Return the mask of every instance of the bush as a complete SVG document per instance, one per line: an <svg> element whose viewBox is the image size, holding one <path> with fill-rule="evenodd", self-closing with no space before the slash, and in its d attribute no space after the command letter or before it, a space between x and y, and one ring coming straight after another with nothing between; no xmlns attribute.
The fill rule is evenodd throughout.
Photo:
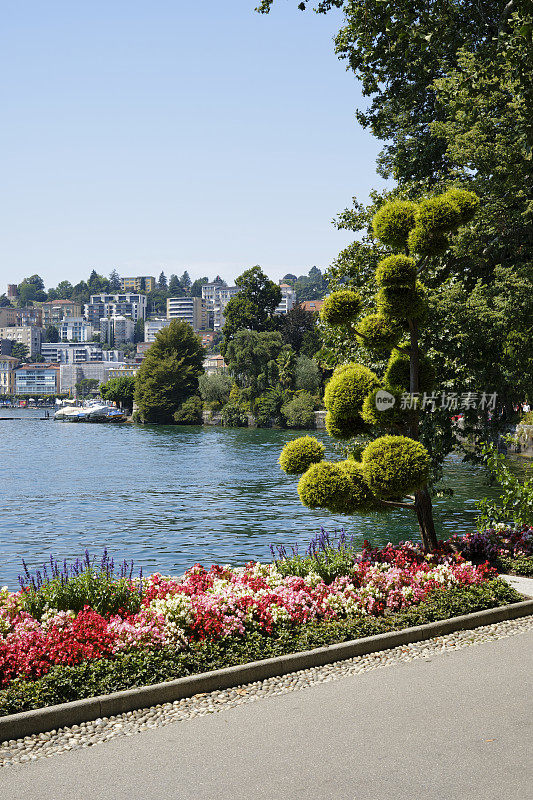
<svg viewBox="0 0 533 800"><path fill-rule="evenodd" d="M223 425L227 427L248 427L248 417L246 412L238 405L231 403L227 403L223 408L221 414Z"/></svg>
<svg viewBox="0 0 533 800"><path fill-rule="evenodd" d="M282 470L288 474L302 474L314 463L322 461L325 451L325 446L314 437L306 436L293 440L285 445L279 457L279 463Z"/></svg>
<svg viewBox="0 0 533 800"><path fill-rule="evenodd" d="M199 378L199 388L201 397L205 402L209 404L212 410L218 410L229 401L233 381L229 376L216 373L212 375L202 374Z"/></svg>
<svg viewBox="0 0 533 800"><path fill-rule="evenodd" d="M176 424L187 425L201 425L203 421L203 403L199 396L194 396L189 398L181 405L179 409L174 415L174 420Z"/></svg>
<svg viewBox="0 0 533 800"><path fill-rule="evenodd" d="M333 293L326 297L323 305L320 311L320 316L323 321L333 326L337 325L348 324L358 316L362 307L362 302L359 294L351 290L342 290Z"/></svg>
<svg viewBox="0 0 533 800"><path fill-rule="evenodd" d="M379 314L371 314L360 320L357 326L357 330L363 337L363 345L369 349L378 351L385 350L389 350L397 345L402 335L402 332L398 325L392 320Z"/></svg>
<svg viewBox="0 0 533 800"><path fill-rule="evenodd" d="M445 234L438 232L433 233L428 231L422 227L415 227L409 235L408 242L409 252L416 253L420 256L435 256L443 254L449 248L449 242L448 238Z"/></svg>
<svg viewBox="0 0 533 800"><path fill-rule="evenodd" d="M389 256L379 262L375 276L377 284L382 287L414 287L416 282L416 264L413 258L399 254Z"/></svg>
<svg viewBox="0 0 533 800"><path fill-rule="evenodd" d="M389 386L392 386L403 389L406 393L410 391L410 356L395 349L391 354L384 376L384 383ZM419 363L419 392L430 392L433 387L435 379L435 371L428 357L421 353Z"/></svg>
<svg viewBox="0 0 533 800"><path fill-rule="evenodd" d="M298 492L302 503L310 509L323 508L336 513L350 513L352 488L352 482L346 471L338 463L326 462L311 465L298 482Z"/></svg>
<svg viewBox="0 0 533 800"><path fill-rule="evenodd" d="M295 372L295 389L302 390L314 395L318 394L321 383L321 373L317 363L312 359L305 355L301 355L297 358Z"/></svg>
<svg viewBox="0 0 533 800"><path fill-rule="evenodd" d="M407 437L399 436L383 436L370 443L363 452L362 457L363 474L371 490L379 497L402 497L417 490L427 482L429 476L430 458L428 453L423 445Z"/></svg>
<svg viewBox="0 0 533 800"><path fill-rule="evenodd" d="M315 403L315 399L307 392L302 392L296 396L281 408L281 413L285 420L287 427L292 428L309 429L314 427L315 419L314 413Z"/></svg>
<svg viewBox="0 0 533 800"><path fill-rule="evenodd" d="M475 502L480 511L477 521L478 525L483 527L493 520L521 525L533 525L533 478L526 478L522 480L511 472L503 455L499 453L494 445L490 443L483 443L482 448L482 457L500 491L500 496L496 498L485 498Z"/></svg>
<svg viewBox="0 0 533 800"><path fill-rule="evenodd" d="M366 397L373 388L379 386L379 380L373 372L360 364L350 363L336 369L326 387L324 400L327 411L326 420L326 427L331 436L339 438L349 438L362 430L364 425L360 412Z"/></svg>
<svg viewBox="0 0 533 800"><path fill-rule="evenodd" d="M409 422L409 418L412 414L411 409L401 409L402 397L405 391L402 387L396 387L386 384L381 388L373 389L371 393L365 399L361 413L362 418L366 424L389 428L395 425L400 425L404 426ZM376 404L376 396L383 390L394 396L395 400L393 405L378 408ZM414 398L413 405L417 405L417 398Z"/></svg>
<svg viewBox="0 0 533 800"><path fill-rule="evenodd" d="M373 230L375 235L382 243L390 246L396 249L404 249L410 231L414 226L416 221L417 209L416 203L408 201L397 200L386 203L375 215L373 219Z"/></svg>
<svg viewBox="0 0 533 800"><path fill-rule="evenodd" d="M443 195L456 209L460 220L460 224L464 224L470 221L476 214L480 201L476 194L463 189L451 188Z"/></svg>
<svg viewBox="0 0 533 800"><path fill-rule="evenodd" d="M415 288L410 288L402 286L381 288L376 295L376 301L379 314L397 320L405 320L409 318L416 320L420 323L427 316L427 308L426 293L425 289L421 283L417 282Z"/></svg>
<svg viewBox="0 0 533 800"><path fill-rule="evenodd" d="M351 490L350 507L354 510L375 509L379 504L375 496L371 490L364 476L362 464L352 459L339 462L339 466L350 479L352 491Z"/></svg>

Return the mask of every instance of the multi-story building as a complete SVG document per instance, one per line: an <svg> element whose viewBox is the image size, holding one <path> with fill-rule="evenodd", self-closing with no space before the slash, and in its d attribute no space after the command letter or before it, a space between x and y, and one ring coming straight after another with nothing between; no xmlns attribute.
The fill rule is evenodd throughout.
<svg viewBox="0 0 533 800"><path fill-rule="evenodd" d="M134 364L125 364L115 367L110 367L107 374L107 381L113 378L128 377L133 377L137 374L138 370L138 365Z"/></svg>
<svg viewBox="0 0 533 800"><path fill-rule="evenodd" d="M60 368L59 364L50 364L36 363L34 364L25 364L16 369L15 374L15 388L16 394L37 395L51 395L59 393L59 382Z"/></svg>
<svg viewBox="0 0 533 800"><path fill-rule="evenodd" d="M0 339L0 355L11 356L12 353L13 341L9 339Z"/></svg>
<svg viewBox="0 0 533 800"><path fill-rule="evenodd" d="M42 338L42 328L35 326L28 326L20 327L10 326L10 327L0 327L0 339L8 339L18 343L24 344L28 349L30 356L39 355Z"/></svg>
<svg viewBox="0 0 533 800"><path fill-rule="evenodd" d="M59 343L43 343L41 346L41 354L47 363L69 364L107 362L122 362L124 358L124 352L116 349L108 350L103 350L99 344L69 343L57 342Z"/></svg>
<svg viewBox="0 0 533 800"><path fill-rule="evenodd" d="M88 342L92 340L94 334L94 330L92 324L86 321L84 317L81 316L77 317L65 317L58 325L59 336L61 340L66 340L70 342Z"/></svg>
<svg viewBox="0 0 533 800"><path fill-rule="evenodd" d="M40 327L42 324L42 312L41 308L33 307L14 308L12 307L2 307L0 310L0 327L14 326L21 327L36 326Z"/></svg>
<svg viewBox="0 0 533 800"><path fill-rule="evenodd" d="M299 303L300 307L307 311L320 312L321 309L324 303L324 300L307 300Z"/></svg>
<svg viewBox="0 0 533 800"><path fill-rule="evenodd" d="M221 288L226 286L225 282L218 275L213 282L207 283L202 285L202 298L212 305L214 305L216 299Z"/></svg>
<svg viewBox="0 0 533 800"><path fill-rule="evenodd" d="M115 315L110 317L105 317L100 320L100 338L101 342L111 345L116 345L134 341L135 323L131 318L120 315Z"/></svg>
<svg viewBox="0 0 533 800"><path fill-rule="evenodd" d="M59 326L63 319L71 317L76 318L82 316L82 304L68 299L59 299L52 301L44 302L41 307L42 311L42 324L45 328L49 325Z"/></svg>
<svg viewBox="0 0 533 800"><path fill-rule="evenodd" d="M0 395L11 395L15 393L15 375L16 369L20 363L18 359L7 355L0 355Z"/></svg>
<svg viewBox="0 0 533 800"><path fill-rule="evenodd" d="M149 293L155 289L155 278L151 276L139 276L135 277L120 277L121 292L135 292L137 293L142 292Z"/></svg>
<svg viewBox="0 0 533 800"><path fill-rule="evenodd" d="M224 374L227 370L227 366L222 355L213 355L205 358L203 364L204 370L207 375L218 374Z"/></svg>
<svg viewBox="0 0 533 800"><path fill-rule="evenodd" d="M171 320L166 318L145 319L144 330L144 341L148 343L153 343L158 332L169 325Z"/></svg>
<svg viewBox="0 0 533 800"><path fill-rule="evenodd" d="M9 300L16 299L18 295L18 285L16 284L8 284L7 287L7 297Z"/></svg>
<svg viewBox="0 0 533 800"><path fill-rule="evenodd" d="M85 317L96 329L100 329L100 319L115 316L122 316L131 317L135 323L140 319L144 320L146 316L146 296L142 294L134 294L130 293L120 294L110 294L103 293L95 295L91 295L90 302L85 305Z"/></svg>
<svg viewBox="0 0 533 800"><path fill-rule="evenodd" d="M122 364L112 364L108 362L88 363L77 364L62 364L60 367L60 385L61 393L75 394L75 388L77 383L83 379L96 379L99 385L107 381L109 377L109 371Z"/></svg>
<svg viewBox="0 0 533 800"><path fill-rule="evenodd" d="M195 331L206 330L208 322L208 315L206 301L202 298L187 296L167 298L167 318L170 322L174 319L179 319L189 323Z"/></svg>
<svg viewBox="0 0 533 800"><path fill-rule="evenodd" d="M279 315L287 314L294 306L296 302L296 293L291 285L284 283L280 283L280 288L282 295L281 301L275 309L274 314Z"/></svg>
<svg viewBox="0 0 533 800"><path fill-rule="evenodd" d="M202 285L202 298L206 301L208 313L212 314L212 323L215 331L221 330L224 324L224 311L227 304L240 290L235 286L228 287L218 277L214 282Z"/></svg>

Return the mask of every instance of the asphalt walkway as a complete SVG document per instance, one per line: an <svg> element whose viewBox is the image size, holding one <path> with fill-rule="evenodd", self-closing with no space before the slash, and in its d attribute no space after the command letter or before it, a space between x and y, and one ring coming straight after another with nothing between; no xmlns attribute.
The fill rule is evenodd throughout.
<svg viewBox="0 0 533 800"><path fill-rule="evenodd" d="M523 633L511 637L356 675L127 737L118 738L92 748L78 749L0 771L0 799L5 800L168 800L304 800L419 800L464 800L470 798L489 800L530 800L533 796L533 750L531 746L533 633Z"/></svg>

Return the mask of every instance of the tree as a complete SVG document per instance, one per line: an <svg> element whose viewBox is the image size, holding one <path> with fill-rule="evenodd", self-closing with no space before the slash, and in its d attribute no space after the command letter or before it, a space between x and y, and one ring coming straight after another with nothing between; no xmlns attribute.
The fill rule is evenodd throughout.
<svg viewBox="0 0 533 800"><path fill-rule="evenodd" d="M150 314L159 314L166 315L166 303L168 295L168 291L157 288L147 294L147 309Z"/></svg>
<svg viewBox="0 0 533 800"><path fill-rule="evenodd" d="M12 307L12 304L5 294L1 294L3 295L0 295L0 307Z"/></svg>
<svg viewBox="0 0 533 800"><path fill-rule="evenodd" d="M353 290L343 289L329 295L320 312L325 324L344 327L346 331L359 338L370 352L392 352L383 379L365 365L353 362L337 367L327 385L324 400L327 411L326 428L332 437L344 439L367 433L369 426L390 432L359 448L360 461L350 458L341 463L323 462L317 450L299 482L298 490L303 504L312 508L323 507L337 513L352 513L373 507L409 508L416 513L424 547L429 550L437 546L428 484L431 464L430 452L419 442L419 396L432 396L434 373L430 363L420 348L420 332L427 318L426 291L418 279L429 263L449 248L449 235L472 219L477 209L478 198L472 193L452 188L444 194L420 202L396 201L385 204L373 218L374 235L391 253L379 262L375 275L379 290L375 298L377 310L359 320L363 306L362 298ZM290 446L290 453L299 448L293 441Z"/></svg>
<svg viewBox="0 0 533 800"><path fill-rule="evenodd" d="M308 392L313 395L317 395L320 389L321 381L321 373L316 361L304 355L300 355L296 360L295 373L295 389Z"/></svg>
<svg viewBox="0 0 533 800"><path fill-rule="evenodd" d="M273 328L273 312L281 300L281 291L278 285L273 282L264 274L259 266L254 266L243 273L236 279L235 283L240 292L230 300L226 306L224 312L225 324L223 329L224 339L221 346L221 352L224 356L228 345L238 331L245 329L253 331L263 331Z"/></svg>
<svg viewBox="0 0 533 800"><path fill-rule="evenodd" d="M141 421L145 422L172 423L174 413L186 399L198 390L198 377L202 373L204 352L199 339L187 323L179 320L173 320L169 325L157 333L155 341L147 352L136 376L135 400Z"/></svg>
<svg viewBox="0 0 533 800"><path fill-rule="evenodd" d="M305 310L303 306L297 304L286 314L279 317L279 329L286 344L290 345L297 354L300 353L305 341L306 347L314 346L313 354L320 348L320 336L317 324L317 313Z"/></svg>
<svg viewBox="0 0 533 800"><path fill-rule="evenodd" d="M314 427L315 419L315 399L307 392L302 392L293 397L292 399L281 407L281 415L284 417L287 427L292 428L310 429Z"/></svg>
<svg viewBox="0 0 533 800"><path fill-rule="evenodd" d="M174 421L176 424L189 425L201 425L203 421L203 403L199 396L192 396L183 402L179 409L174 414Z"/></svg>
<svg viewBox="0 0 533 800"><path fill-rule="evenodd" d="M145 324L143 319L139 318L135 324L134 331L134 343L144 342L145 332Z"/></svg>
<svg viewBox="0 0 533 800"><path fill-rule="evenodd" d="M278 374L278 379L282 388L287 389L293 385L295 376L296 358L294 351L290 345L284 345L281 349L276 359Z"/></svg>
<svg viewBox="0 0 533 800"><path fill-rule="evenodd" d="M23 280L18 286L18 303L21 306L35 302L44 302L47 298L46 292L44 290L44 281L39 275L35 274Z"/></svg>
<svg viewBox="0 0 533 800"><path fill-rule="evenodd" d="M22 361L28 360L29 354L29 348L25 344L18 342L14 342L13 344L11 353L12 357L20 359Z"/></svg>
<svg viewBox="0 0 533 800"><path fill-rule="evenodd" d="M99 291L93 292L91 290L86 282L82 280L77 284L73 287L70 299L81 304L90 302L91 293L99 294Z"/></svg>
<svg viewBox="0 0 533 800"><path fill-rule="evenodd" d="M55 290L57 294L57 299L71 299L74 289L71 283L67 280L62 280L58 285Z"/></svg>
<svg viewBox="0 0 533 800"><path fill-rule="evenodd" d="M109 291L112 292L117 293L121 291L121 283L119 274L117 270L113 269L109 276Z"/></svg>
<svg viewBox="0 0 533 800"><path fill-rule="evenodd" d="M81 398L85 398L92 394L97 388L99 383L98 379L83 378L75 384L76 396Z"/></svg>
<svg viewBox="0 0 533 800"><path fill-rule="evenodd" d="M87 284L88 289L91 294L96 294L109 291L110 282L103 276L99 274L93 269L88 279Z"/></svg>
<svg viewBox="0 0 533 800"><path fill-rule="evenodd" d="M225 358L229 371L233 376L238 387L247 390L248 399L252 401L268 388L276 386L279 378L277 359L283 347L281 335L277 332L259 332L251 330L243 329L238 331L229 344L226 353Z"/></svg>
<svg viewBox="0 0 533 800"><path fill-rule="evenodd" d="M161 272L158 279L158 288L162 291L166 291L168 287L168 282L164 272L162 270Z"/></svg>
<svg viewBox="0 0 533 800"><path fill-rule="evenodd" d="M188 272L184 270L184 272L180 279L180 284L183 289L185 293L189 293L191 286L191 280Z"/></svg>
<svg viewBox="0 0 533 800"><path fill-rule="evenodd" d="M140 282L140 290L141 292L145 292L146 290L146 279L145 277L141 277Z"/></svg>
<svg viewBox="0 0 533 800"><path fill-rule="evenodd" d="M54 343L58 343L60 338L58 328L51 324L47 326L45 331L44 340L45 342Z"/></svg>
<svg viewBox="0 0 533 800"><path fill-rule="evenodd" d="M202 286L210 281L207 277L203 277L196 280L192 283L190 292L191 296L196 297L202 297Z"/></svg>
<svg viewBox="0 0 533 800"><path fill-rule="evenodd" d="M178 297L183 295L184 293L183 287L181 285L180 280L175 274L171 274L169 281L168 288L168 295L171 297Z"/></svg>
<svg viewBox="0 0 533 800"><path fill-rule="evenodd" d="M216 373L211 375L205 374L200 375L199 380L199 387L201 398L210 405L212 409L216 409L220 408L228 402L233 380L228 375L218 374Z"/></svg>
<svg viewBox="0 0 533 800"><path fill-rule="evenodd" d="M117 403L121 408L125 407L131 410L133 406L135 386L135 376L123 376L113 378L100 385L100 394L103 399Z"/></svg>

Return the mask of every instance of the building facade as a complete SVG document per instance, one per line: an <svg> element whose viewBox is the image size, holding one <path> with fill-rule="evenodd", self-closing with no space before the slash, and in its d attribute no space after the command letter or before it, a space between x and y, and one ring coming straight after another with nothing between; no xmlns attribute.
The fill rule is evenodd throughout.
<svg viewBox="0 0 533 800"><path fill-rule="evenodd" d="M17 343L24 344L28 349L30 356L38 355L40 352L42 337L42 328L35 326L28 326L20 327L11 326L0 328L0 339L7 339Z"/></svg>
<svg viewBox="0 0 533 800"><path fill-rule="evenodd" d="M222 355L213 355L205 358L203 362L204 372L208 375L219 374L223 374L227 372L227 366Z"/></svg>
<svg viewBox="0 0 533 800"><path fill-rule="evenodd" d="M100 319L115 316L123 316L130 317L135 323L140 319L144 320L146 316L146 307L147 303L145 295L141 294L126 293L122 294L109 294L103 293L95 295L91 295L90 302L85 305L85 317L98 331L100 327Z"/></svg>
<svg viewBox="0 0 533 800"><path fill-rule="evenodd" d="M16 394L35 395L53 395L59 393L59 380L60 368L58 364L41 364L25 364L16 369L15 374L15 388Z"/></svg>
<svg viewBox="0 0 533 800"><path fill-rule="evenodd" d="M133 377L137 374L138 370L138 365L130 364L127 364L115 367L110 367L107 374L107 381L113 378L128 377Z"/></svg>
<svg viewBox="0 0 533 800"><path fill-rule="evenodd" d="M19 364L19 360L7 355L0 355L0 395L11 395L15 393L15 376L16 370Z"/></svg>
<svg viewBox="0 0 533 800"><path fill-rule="evenodd" d="M99 344L67 343L57 342L59 343L43 343L41 347L41 354L47 363L70 364L108 362L114 363L123 361L124 357L123 351L115 349L109 350L103 350Z"/></svg>
<svg viewBox="0 0 533 800"><path fill-rule="evenodd" d="M148 293L154 290L156 282L154 276L139 276L135 277L120 277L121 292L133 292L137 293L142 292Z"/></svg>
<svg viewBox="0 0 533 800"><path fill-rule="evenodd" d="M214 282L202 285L202 298L206 301L206 305L208 313L212 314L212 324L215 331L220 331L224 324L224 311L227 304L240 290L235 286L226 286L220 278L216 278Z"/></svg>
<svg viewBox="0 0 533 800"><path fill-rule="evenodd" d="M281 301L275 309L274 314L279 315L285 315L293 308L296 302L296 293L291 285L285 283L281 283L280 288L282 295Z"/></svg>
<svg viewBox="0 0 533 800"><path fill-rule="evenodd" d="M110 369L114 369L121 364L112 364L108 362L91 363L65 364L60 365L60 385L61 393L75 394L75 388L77 383L83 379L96 379L99 385L107 381L109 377L109 373Z"/></svg>
<svg viewBox="0 0 533 800"><path fill-rule="evenodd" d="M207 304L205 300L201 298L189 296L167 298L167 320L171 321L174 319L182 320L190 324L194 331L206 330L208 322Z"/></svg>
<svg viewBox="0 0 533 800"><path fill-rule="evenodd" d="M62 320L69 317L78 317L82 316L82 304L77 302L66 299L59 299L52 301L44 302L41 307L42 313L42 325L45 327L52 325L58 327Z"/></svg>
<svg viewBox="0 0 533 800"><path fill-rule="evenodd" d="M304 310L319 313L324 303L324 300L307 300L303 301L299 304Z"/></svg>
<svg viewBox="0 0 533 800"><path fill-rule="evenodd" d="M94 334L94 330L92 324L86 321L84 317L81 316L77 317L65 317L58 325L59 336L61 340L66 340L70 342L88 342L92 340Z"/></svg>
<svg viewBox="0 0 533 800"><path fill-rule="evenodd" d="M42 312L41 308L33 307L14 308L10 307L2 307L0 310L0 327L17 326L15 327L42 326Z"/></svg>
<svg viewBox="0 0 533 800"><path fill-rule="evenodd" d="M144 327L144 341L148 343L153 343L158 332L169 325L171 320L166 318L157 318L153 319L146 319Z"/></svg>
<svg viewBox="0 0 533 800"><path fill-rule="evenodd" d="M135 323L131 318L119 315L101 318L100 320L100 341L111 346L130 342L134 342Z"/></svg>

